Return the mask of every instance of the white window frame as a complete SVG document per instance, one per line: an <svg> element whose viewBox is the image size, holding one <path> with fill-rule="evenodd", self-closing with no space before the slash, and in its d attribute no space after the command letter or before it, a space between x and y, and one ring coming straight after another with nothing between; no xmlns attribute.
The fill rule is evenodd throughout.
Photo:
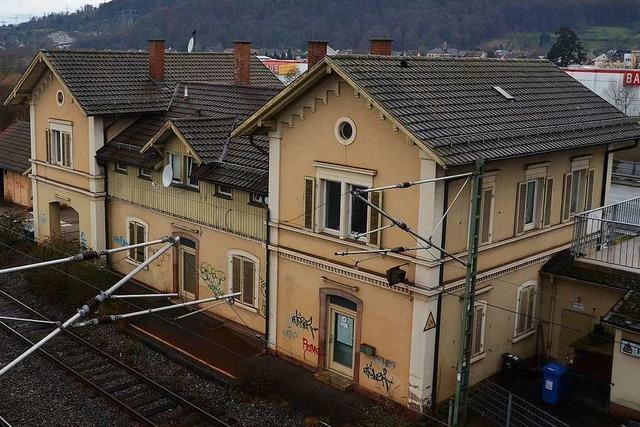
<svg viewBox="0 0 640 427"><path fill-rule="evenodd" d="M233 293L233 258L236 257L244 258L254 263L254 281L253 285L254 289L253 292L254 300L253 304L248 304L242 300L242 295L237 299L235 301L238 306L253 312L257 313L259 304L259 281L260 263L259 258L252 254L242 250L232 249L228 251L228 269L227 280L228 278L227 286L229 293ZM242 282L239 288L243 288Z"/></svg>
<svg viewBox="0 0 640 427"><path fill-rule="evenodd" d="M222 184L216 184L215 187L215 193L216 195L228 198L232 198L233 194L233 190L230 186ZM228 192L222 189L222 187L226 187L230 190Z"/></svg>
<svg viewBox="0 0 640 427"><path fill-rule="evenodd" d="M66 168L73 168L74 161L73 156L74 152L73 147L73 128L71 124L65 122L49 121L49 141L50 147L49 147L51 163ZM69 134L69 145L68 149L69 153L69 165L65 164L64 157L62 154L62 134ZM57 132L60 136L59 140L55 141L54 134ZM60 152L60 159L58 162L57 155Z"/></svg>
<svg viewBox="0 0 640 427"><path fill-rule="evenodd" d="M149 241L148 235L149 231L149 226L147 222L137 217L127 217L125 227L128 243L131 245L143 242L135 242L131 241L131 237L129 233L131 223L135 223L144 226L144 240L145 242ZM126 260L130 263L136 265L142 264L140 263L149 258L148 247L144 246L144 259L143 261L139 261L135 259L130 256L130 251L127 251Z"/></svg>
<svg viewBox="0 0 640 427"><path fill-rule="evenodd" d="M525 181L526 188L525 201L524 217L522 218L523 224L523 230L528 231L536 228L537 224L537 220L539 208L538 191L539 191L540 179L536 178L537 179L529 179ZM534 194L531 219L532 218L531 222L526 222L527 213L529 206L527 203L528 199L529 187L530 183L534 183Z"/></svg>
<svg viewBox="0 0 640 427"><path fill-rule="evenodd" d="M172 164L172 184L183 184L183 158L182 154L170 151L165 151L165 159L166 164ZM174 167L174 163L173 158L178 156L179 160L178 163L180 167L179 173L177 175ZM176 179L176 175L180 177Z"/></svg>
<svg viewBox="0 0 640 427"><path fill-rule="evenodd" d="M472 337L471 346L471 356L470 363L480 360L486 356L486 329L487 307L487 301L480 300L474 302L474 321L472 331L472 336L475 337L475 322L478 308L482 309L483 318L482 319L480 337L480 344L481 350L477 353L473 353L474 342Z"/></svg>
<svg viewBox="0 0 640 427"><path fill-rule="evenodd" d="M536 329L537 322L536 321L536 311L538 284L536 280L529 280L518 287L516 296L515 309L515 314L513 342L516 342L534 334ZM525 317L520 317L524 315L519 310L522 292L531 288L533 288L532 299L533 297L532 312L529 314L525 314ZM519 332L518 327L521 320L526 322L527 317L531 317L531 327Z"/></svg>
<svg viewBox="0 0 640 427"><path fill-rule="evenodd" d="M151 169L140 167L139 170L139 177L148 178L152 178L152 169ZM144 172L148 170L148 174Z"/></svg>
<svg viewBox="0 0 640 427"><path fill-rule="evenodd" d="M263 195L259 193L254 192L250 192L250 202L256 204L264 205L267 206L268 204L268 197L267 195Z"/></svg>
<svg viewBox="0 0 640 427"><path fill-rule="evenodd" d="M561 215L564 222L571 221L575 215L580 213L588 209L587 201L591 195L593 201L593 194L588 195L589 185L589 177L592 170L590 166L590 156L575 159L571 162L571 170L564 175L562 198L563 203ZM566 180L568 175L572 175L571 184L568 190L569 191L568 208L568 217L564 217L565 209L565 203L567 202L566 191ZM575 211L571 210L572 199L571 195L575 187L577 190L577 198ZM580 182L576 183L575 174L577 174Z"/></svg>
<svg viewBox="0 0 640 427"><path fill-rule="evenodd" d="M323 232L337 236L341 239L354 238L351 228L351 209L352 201L349 192L352 186L357 186L367 188L373 187L373 178L377 172L371 170L324 163L320 162L313 162L316 167L316 181L317 185L316 198L316 206L324 206L319 211L319 217L316 221L316 232ZM341 187L340 210L341 214L340 221L340 228L336 230L325 227L326 209L325 181L330 181L339 182ZM358 241L367 242L366 235ZM370 215L370 207L367 210L367 219Z"/></svg>
<svg viewBox="0 0 640 427"><path fill-rule="evenodd" d="M184 169L183 174L184 172L184 183L189 187L194 188L198 188L198 182L196 179L196 183L191 183L191 175L196 161L194 157L189 155L183 155ZM190 162L190 168L188 165Z"/></svg>
<svg viewBox="0 0 640 427"><path fill-rule="evenodd" d="M128 165L122 162L118 161L116 161L114 165L114 171L127 174L128 172Z"/></svg>

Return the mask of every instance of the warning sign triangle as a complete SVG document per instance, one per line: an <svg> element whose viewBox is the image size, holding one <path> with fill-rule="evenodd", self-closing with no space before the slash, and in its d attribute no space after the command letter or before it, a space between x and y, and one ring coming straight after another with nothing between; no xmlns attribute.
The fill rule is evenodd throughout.
<svg viewBox="0 0 640 427"><path fill-rule="evenodd" d="M431 329L435 328L436 324L432 311L429 314L425 325L423 331L425 331L425 332Z"/></svg>

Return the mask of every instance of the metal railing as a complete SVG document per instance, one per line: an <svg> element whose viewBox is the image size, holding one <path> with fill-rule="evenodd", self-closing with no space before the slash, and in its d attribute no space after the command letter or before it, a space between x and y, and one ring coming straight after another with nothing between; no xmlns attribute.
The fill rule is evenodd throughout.
<svg viewBox="0 0 640 427"><path fill-rule="evenodd" d="M623 202L605 206L575 215L574 222L574 235L572 247L572 253L577 258L582 258L630 268L640 268L640 239L636 238L640 235L640 196Z"/></svg>
<svg viewBox="0 0 640 427"><path fill-rule="evenodd" d="M469 408L474 412L500 426L514 427L569 427L568 424L548 413L542 409L493 382L489 380L485 379L472 386L469 390Z"/></svg>

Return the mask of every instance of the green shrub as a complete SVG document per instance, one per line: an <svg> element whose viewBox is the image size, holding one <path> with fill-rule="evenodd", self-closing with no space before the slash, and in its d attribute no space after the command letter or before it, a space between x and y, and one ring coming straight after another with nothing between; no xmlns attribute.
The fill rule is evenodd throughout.
<svg viewBox="0 0 640 427"><path fill-rule="evenodd" d="M34 292L44 296L52 303L64 308L77 308L90 298L95 295L109 283L108 273L104 270L105 264L103 260L66 263L53 266L27 270L26 275L27 280ZM65 239L61 237L51 237L35 245L30 251L30 255L37 260L51 260L65 257L79 253L83 250L79 242Z"/></svg>

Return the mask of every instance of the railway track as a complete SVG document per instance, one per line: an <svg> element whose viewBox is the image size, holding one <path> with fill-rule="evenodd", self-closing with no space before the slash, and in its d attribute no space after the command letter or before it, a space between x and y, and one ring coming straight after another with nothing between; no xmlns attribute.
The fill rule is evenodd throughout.
<svg viewBox="0 0 640 427"><path fill-rule="evenodd" d="M121 362L70 331L65 330L44 347L40 349L39 353L97 392L109 401L129 414L132 420L147 426L175 425L206 426L231 426L237 424L234 419L221 414L215 415L195 405L133 368ZM8 320L1 320L0 329L24 342L25 348L43 337L52 330L52 325ZM0 290L0 315L8 317L28 318L42 320L50 320L41 314L7 293Z"/></svg>

